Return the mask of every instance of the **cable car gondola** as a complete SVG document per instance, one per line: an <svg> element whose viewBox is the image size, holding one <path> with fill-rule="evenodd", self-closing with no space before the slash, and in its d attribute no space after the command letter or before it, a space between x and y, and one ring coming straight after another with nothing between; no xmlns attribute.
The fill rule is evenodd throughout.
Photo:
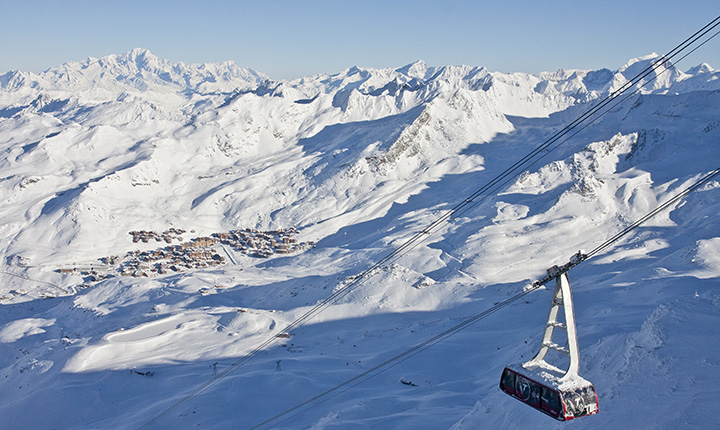
<svg viewBox="0 0 720 430"><path fill-rule="evenodd" d="M585 255L579 251L568 264L560 267L554 266L548 270L548 275L537 283L541 285L555 278L556 285L540 348L536 356L527 362L507 366L503 371L500 382L500 389L509 395L538 410L560 421L565 421L584 416L596 414L599 410L596 391L592 383L579 376L579 353L570 286L567 276L567 271L585 259ZM569 356L568 370L564 371L544 360L550 349ZM567 337L567 348L552 341L555 329L565 330ZM564 322L557 320L561 307L564 315Z"/></svg>

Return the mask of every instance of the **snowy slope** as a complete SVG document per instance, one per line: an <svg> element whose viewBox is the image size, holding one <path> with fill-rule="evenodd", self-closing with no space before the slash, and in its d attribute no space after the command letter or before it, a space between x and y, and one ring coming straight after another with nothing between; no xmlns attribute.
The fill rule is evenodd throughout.
<svg viewBox="0 0 720 430"><path fill-rule="evenodd" d="M174 65L142 49L127 53L63 65L40 74L12 71L0 76L0 197L7 203L0 208L0 362L4 421L12 428L137 428L233 363L491 179L657 58L656 54L631 60L619 70L565 70L537 75L499 73L468 66L431 67L421 62L396 69L353 69L283 82L232 64ZM354 376L520 291L553 264L562 264L579 249L591 249L716 167L720 132L720 72L703 63L683 73L675 67L642 85L642 90L511 181L300 328L149 428L249 428ZM720 244L718 188L716 181L647 223L614 248L572 270L583 374L598 390L601 414L572 422L575 427L693 428L717 423L712 407L720 398L719 310ZM537 349L550 295L541 291L364 383L277 426L281 428L555 428L561 425L502 394L497 387L502 366L528 358ZM277 243L268 259L220 240L194 254L195 268L150 272L142 264L127 272L142 250L162 255L164 248L242 229L255 229L258 236L295 227L300 248L287 254ZM158 241L132 240L140 230L157 232Z"/></svg>

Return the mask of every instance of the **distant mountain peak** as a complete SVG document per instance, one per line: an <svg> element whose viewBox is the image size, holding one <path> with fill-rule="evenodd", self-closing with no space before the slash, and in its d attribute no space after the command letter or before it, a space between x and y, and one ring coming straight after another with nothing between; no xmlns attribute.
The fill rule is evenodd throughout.
<svg viewBox="0 0 720 430"><path fill-rule="evenodd" d="M124 69L126 73L134 73L140 71L146 71L153 72L164 71L173 67L170 62L155 55L147 49L141 48L135 48L119 55L111 54L98 59L88 58L81 66L86 69L96 65L116 73Z"/></svg>
<svg viewBox="0 0 720 430"><path fill-rule="evenodd" d="M122 55L126 55L130 57L143 57L148 56L158 58L153 54L152 54L150 50L146 48L136 47L129 51L128 51Z"/></svg>
<svg viewBox="0 0 720 430"><path fill-rule="evenodd" d="M707 63L704 62L700 64L687 70L686 74L694 75L706 73L710 73L715 72L715 69L712 67Z"/></svg>
<svg viewBox="0 0 720 430"><path fill-rule="evenodd" d="M75 94L87 90L91 98L97 98L97 88L103 88L107 97L114 98L113 93L121 93L128 90L139 90L144 92L152 88L170 88L175 91L184 92L210 92L253 88L269 77L250 69L237 66L234 62L193 64L173 63L154 54L146 48L136 48L121 54L111 54L98 58L90 57L80 62L71 61L50 69L38 75L21 72L7 73L0 78L0 88L17 90L26 87L32 87L44 91L71 91Z"/></svg>
<svg viewBox="0 0 720 430"><path fill-rule="evenodd" d="M159 63L167 62L167 61L158 57L151 53L148 49L140 48L135 48L125 53L119 57L127 61L135 63L139 69L146 69L150 66L155 66Z"/></svg>
<svg viewBox="0 0 720 430"><path fill-rule="evenodd" d="M627 61L623 66L618 69L618 72L623 73L631 70L633 71L639 67L643 68L648 66L660 57L660 55L654 52L644 56L633 58Z"/></svg>
<svg viewBox="0 0 720 430"><path fill-rule="evenodd" d="M420 60L411 63L406 65L400 68L396 69L397 72L404 74L408 76L418 78L424 78L429 68L429 67L424 61Z"/></svg>

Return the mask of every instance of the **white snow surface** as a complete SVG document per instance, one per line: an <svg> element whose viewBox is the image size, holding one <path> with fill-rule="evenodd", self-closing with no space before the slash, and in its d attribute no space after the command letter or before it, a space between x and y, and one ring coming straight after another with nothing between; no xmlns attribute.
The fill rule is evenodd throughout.
<svg viewBox="0 0 720 430"><path fill-rule="evenodd" d="M659 57L655 54L634 59L618 70L565 70L537 75L499 73L468 66L431 67L421 62L396 69L353 69L282 82L234 64L172 64L138 48L128 53L63 65L39 74L13 71L0 75L0 246L0 406L4 429L138 428L237 361L455 205ZM552 265L566 263L578 249L591 249L720 165L720 72L705 63L683 72L673 66L624 102L460 216L306 323L147 428L247 429L351 378L519 292ZM613 247L571 270L583 377L596 385L600 414L561 424L503 394L497 386L504 365L528 360L538 350L551 292L539 291L363 383L274 425L276 429L331 429L626 428L711 428L719 423L715 409L720 397L720 183L712 182L638 228ZM108 270L107 257L163 247L158 243L133 242L130 231L184 229L183 240L245 228L264 230L298 228L297 240L316 244L296 253L260 258L217 246L225 264L146 277L113 276L94 282L79 271Z"/></svg>

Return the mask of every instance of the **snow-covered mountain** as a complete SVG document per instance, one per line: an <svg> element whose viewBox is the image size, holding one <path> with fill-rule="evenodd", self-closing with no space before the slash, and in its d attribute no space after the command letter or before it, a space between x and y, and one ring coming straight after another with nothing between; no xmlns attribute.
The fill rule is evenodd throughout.
<svg viewBox="0 0 720 430"><path fill-rule="evenodd" d="M472 193L658 58L656 54L631 60L618 70L564 70L540 74L504 74L467 66L432 67L420 61L397 69L352 69L283 82L231 63L191 65L170 62L138 48L127 53L63 65L39 74L12 70L0 76L0 225L0 362L4 420L12 428L137 428L230 365ZM565 263L579 248L591 249L716 167L720 132L720 73L705 63L684 72L669 63L667 71L645 78L638 92L472 208L299 329L157 422L149 428L249 428L379 363L518 292L552 265ZM572 270L583 374L598 390L601 414L575 421L579 427L688 428L716 423L712 407L720 398L719 386L720 230L717 226L719 184L715 181L647 223L614 248ZM555 422L504 395L496 388L503 365L523 360L537 350L550 294L539 292L374 378L277 426L281 428L554 428Z"/></svg>

